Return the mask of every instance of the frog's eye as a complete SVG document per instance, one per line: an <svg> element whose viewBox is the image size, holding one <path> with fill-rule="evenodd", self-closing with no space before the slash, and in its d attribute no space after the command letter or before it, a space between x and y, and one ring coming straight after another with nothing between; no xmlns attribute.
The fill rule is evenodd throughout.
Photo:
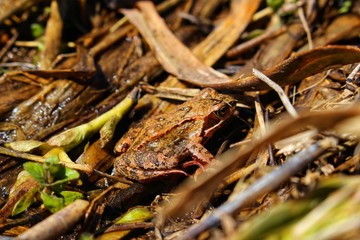
<svg viewBox="0 0 360 240"><path fill-rule="evenodd" d="M223 118L227 114L229 107L225 105L226 106L222 106L219 110L215 111L216 116L220 118Z"/></svg>

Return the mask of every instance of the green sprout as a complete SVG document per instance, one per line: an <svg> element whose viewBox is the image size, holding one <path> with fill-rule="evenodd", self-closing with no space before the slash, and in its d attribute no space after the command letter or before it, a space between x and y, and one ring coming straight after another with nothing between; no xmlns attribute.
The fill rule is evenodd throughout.
<svg viewBox="0 0 360 240"><path fill-rule="evenodd" d="M341 1L340 3L340 7L338 11L341 15L342 14L346 13L350 11L352 5L352 1L348 0L344 0L346 1Z"/></svg>
<svg viewBox="0 0 360 240"><path fill-rule="evenodd" d="M40 37L44 34L44 27L41 25L37 23L34 23L30 25L31 32L34 39L36 39Z"/></svg>
<svg viewBox="0 0 360 240"><path fill-rule="evenodd" d="M23 165L25 170L18 175L17 183L12 187L15 189L30 178L31 176L38 182L40 186L35 186L24 195L17 203L13 209L12 215L15 215L24 211L35 201L37 193L41 192L40 196L46 208L52 212L56 212L74 200L83 196L79 192L63 191L69 181L75 180L79 178L79 174L75 169L88 173L92 173L93 169L86 165L74 163L65 153L89 138L95 133L100 131L101 139L103 146L112 139L117 124L121 119L136 103L138 98L139 92L139 88L134 88L122 101L110 110L91 121L65 131L51 138L46 142L42 142L34 140L28 140L6 143L4 147L0 146L0 153L9 156L30 160L35 162L28 162Z"/></svg>
<svg viewBox="0 0 360 240"><path fill-rule="evenodd" d="M87 139L97 132L101 131L107 135L101 137L104 139L111 139L114 132L115 126L119 121L131 108L136 102L138 93L138 89L134 87L134 90L128 94L126 98L110 110L101 115L93 120L89 122L67 130L49 139L47 143L52 146L56 146L64 148L65 151L68 151L78 145L86 139ZM107 129L102 129L104 127Z"/></svg>
<svg viewBox="0 0 360 240"><path fill-rule="evenodd" d="M110 231L103 234L100 238L103 239L121 239L123 238L130 233L131 230L116 230L116 226L119 225L130 223L143 222L145 222L153 218L153 214L148 207L142 206L137 206L131 209L130 209L118 219L116 220L115 224L111 226L108 230L110 230Z"/></svg>
<svg viewBox="0 0 360 240"><path fill-rule="evenodd" d="M69 182L79 179L80 175L76 170L64 167L63 165L60 165L58 159L54 157L49 157L44 164L29 162L24 163L25 172L22 173L24 179L29 176L33 177L38 182L40 186L39 188L32 188L16 205L13 210L12 215L15 215L27 209L35 200L36 193L40 192L40 197L45 207L52 213L56 212L76 200L84 197L81 193L74 191L64 191L65 188Z"/></svg>
<svg viewBox="0 0 360 240"><path fill-rule="evenodd" d="M51 156L56 157L60 160L60 164L64 165L67 167L83 171L91 174L92 170L88 166L72 162L66 153L90 137L97 132L100 132L101 145L103 146L112 139L116 126L122 118L136 103L138 98L139 90L138 88L134 88L122 101L110 110L89 122L67 130L51 138L47 142L43 142L35 140L27 140L11 142L5 144L5 148L0 146L0 153L6 155L29 160L37 162L44 163L47 158ZM32 154L36 152L38 155Z"/></svg>
<svg viewBox="0 0 360 240"><path fill-rule="evenodd" d="M267 5L272 8L272 9L277 10L283 5L285 1L283 0L266 0Z"/></svg>

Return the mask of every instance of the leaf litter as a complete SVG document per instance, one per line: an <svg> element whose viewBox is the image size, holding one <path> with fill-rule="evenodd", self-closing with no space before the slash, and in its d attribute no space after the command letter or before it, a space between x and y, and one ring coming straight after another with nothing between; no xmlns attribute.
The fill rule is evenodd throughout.
<svg viewBox="0 0 360 240"><path fill-rule="evenodd" d="M258 239L281 238L312 239L356 239L359 235L358 188L359 176L359 108L358 97L360 51L358 47L360 5L355 1L255 1L242 0L222 1L89 1L60 4L56 1L31 1L26 3L16 0L14 4L0 2L1 48L0 110L0 185L0 235L22 239L117 239L122 238L155 239ZM188 177L170 177L147 183L135 182L113 173L114 146L124 133L135 130L144 119L168 111L183 100L189 100L206 86L237 99L238 112L228 126L224 126L204 146L218 159L200 171L190 168ZM81 140L73 144L67 133L79 129ZM45 162L55 158L60 161L54 165ZM134 99L119 108L117 103ZM44 165L25 161L42 161ZM90 126L90 130L83 131L84 126ZM142 91L140 100L137 87Z"/></svg>

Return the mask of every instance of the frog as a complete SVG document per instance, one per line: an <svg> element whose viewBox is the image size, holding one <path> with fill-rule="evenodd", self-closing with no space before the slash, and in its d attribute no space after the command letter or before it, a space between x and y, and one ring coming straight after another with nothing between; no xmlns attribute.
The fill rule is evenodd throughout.
<svg viewBox="0 0 360 240"><path fill-rule="evenodd" d="M200 170L206 165L214 161L214 156L203 146L212 135L233 117L236 110L236 100L229 95L219 93L211 88L205 88L197 95L191 99L175 107L170 111L151 117L140 122L126 133L122 137L115 145L114 151L119 155L115 158L114 165L115 174L120 175L132 180L140 182L148 182L171 175L181 175L190 176L186 171L190 166L198 166Z"/></svg>

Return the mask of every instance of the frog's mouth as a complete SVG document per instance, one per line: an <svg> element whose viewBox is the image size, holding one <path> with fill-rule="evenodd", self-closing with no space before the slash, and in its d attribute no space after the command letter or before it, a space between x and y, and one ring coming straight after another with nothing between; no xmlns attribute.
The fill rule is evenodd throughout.
<svg viewBox="0 0 360 240"><path fill-rule="evenodd" d="M217 122L219 123L214 124L212 127L208 128L204 131L204 137L208 138L212 136L215 131L221 127L219 126L222 126L226 120L225 119L221 119Z"/></svg>
<svg viewBox="0 0 360 240"><path fill-rule="evenodd" d="M191 161L187 161L181 164L179 168L184 170L190 168L188 167L192 167L197 166L199 169L204 170L205 168L206 163L203 163L197 160L193 160Z"/></svg>

